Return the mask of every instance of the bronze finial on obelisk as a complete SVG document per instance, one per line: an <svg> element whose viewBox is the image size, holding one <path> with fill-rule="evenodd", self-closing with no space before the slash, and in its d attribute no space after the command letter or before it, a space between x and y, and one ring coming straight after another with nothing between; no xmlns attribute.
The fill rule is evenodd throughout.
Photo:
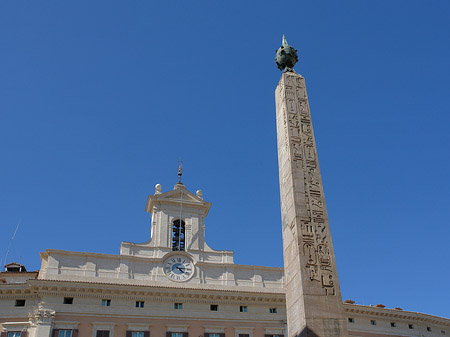
<svg viewBox="0 0 450 337"><path fill-rule="evenodd" d="M281 71L286 72L295 72L293 68L298 61L297 50L292 47L293 46L288 45L287 40L283 34L282 41L282 45L276 52L275 63L276 61L277 66Z"/></svg>
<svg viewBox="0 0 450 337"><path fill-rule="evenodd" d="M277 137L283 240L284 266L286 287L286 298L288 337L348 337L341 296L322 183L312 123L304 78L292 69L298 60L297 51L289 45L283 35L283 45L277 50L276 61L278 67L283 73L275 92L276 102Z"/></svg>

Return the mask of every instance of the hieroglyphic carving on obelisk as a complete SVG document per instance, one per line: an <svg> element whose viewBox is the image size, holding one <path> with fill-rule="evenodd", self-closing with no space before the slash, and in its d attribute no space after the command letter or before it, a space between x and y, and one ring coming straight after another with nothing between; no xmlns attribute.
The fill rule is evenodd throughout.
<svg viewBox="0 0 450 337"><path fill-rule="evenodd" d="M275 92L276 103L277 134L283 241L287 312L288 337L305 336L335 337L348 335L340 291L323 190L312 123L304 78L293 70L297 57L296 50L289 46L283 36L283 44L277 52L276 63L283 73Z"/></svg>

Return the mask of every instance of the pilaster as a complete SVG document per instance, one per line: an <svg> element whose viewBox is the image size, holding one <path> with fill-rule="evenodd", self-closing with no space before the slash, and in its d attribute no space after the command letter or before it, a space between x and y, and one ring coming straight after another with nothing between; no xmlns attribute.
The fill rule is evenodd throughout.
<svg viewBox="0 0 450 337"><path fill-rule="evenodd" d="M51 310L45 309L39 304L38 308L29 314L30 330L30 337L50 337L51 335L52 326L55 315L55 311Z"/></svg>

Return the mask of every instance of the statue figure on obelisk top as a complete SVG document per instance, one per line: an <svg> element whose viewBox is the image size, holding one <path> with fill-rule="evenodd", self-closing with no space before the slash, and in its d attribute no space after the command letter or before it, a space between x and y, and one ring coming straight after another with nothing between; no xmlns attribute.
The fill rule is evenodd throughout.
<svg viewBox="0 0 450 337"><path fill-rule="evenodd" d="M277 135L282 222L287 314L288 337L348 337L341 296L323 190L312 123L304 78L292 69L298 60L297 51L289 45L283 35L282 46L277 50L276 61L278 67L283 73L275 92L276 102Z"/></svg>

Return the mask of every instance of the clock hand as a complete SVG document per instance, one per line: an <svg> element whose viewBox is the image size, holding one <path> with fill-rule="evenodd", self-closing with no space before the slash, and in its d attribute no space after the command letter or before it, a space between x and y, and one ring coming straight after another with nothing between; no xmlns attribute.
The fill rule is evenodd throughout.
<svg viewBox="0 0 450 337"><path fill-rule="evenodd" d="M176 267L179 271L184 272L184 269L180 268L181 267Z"/></svg>

